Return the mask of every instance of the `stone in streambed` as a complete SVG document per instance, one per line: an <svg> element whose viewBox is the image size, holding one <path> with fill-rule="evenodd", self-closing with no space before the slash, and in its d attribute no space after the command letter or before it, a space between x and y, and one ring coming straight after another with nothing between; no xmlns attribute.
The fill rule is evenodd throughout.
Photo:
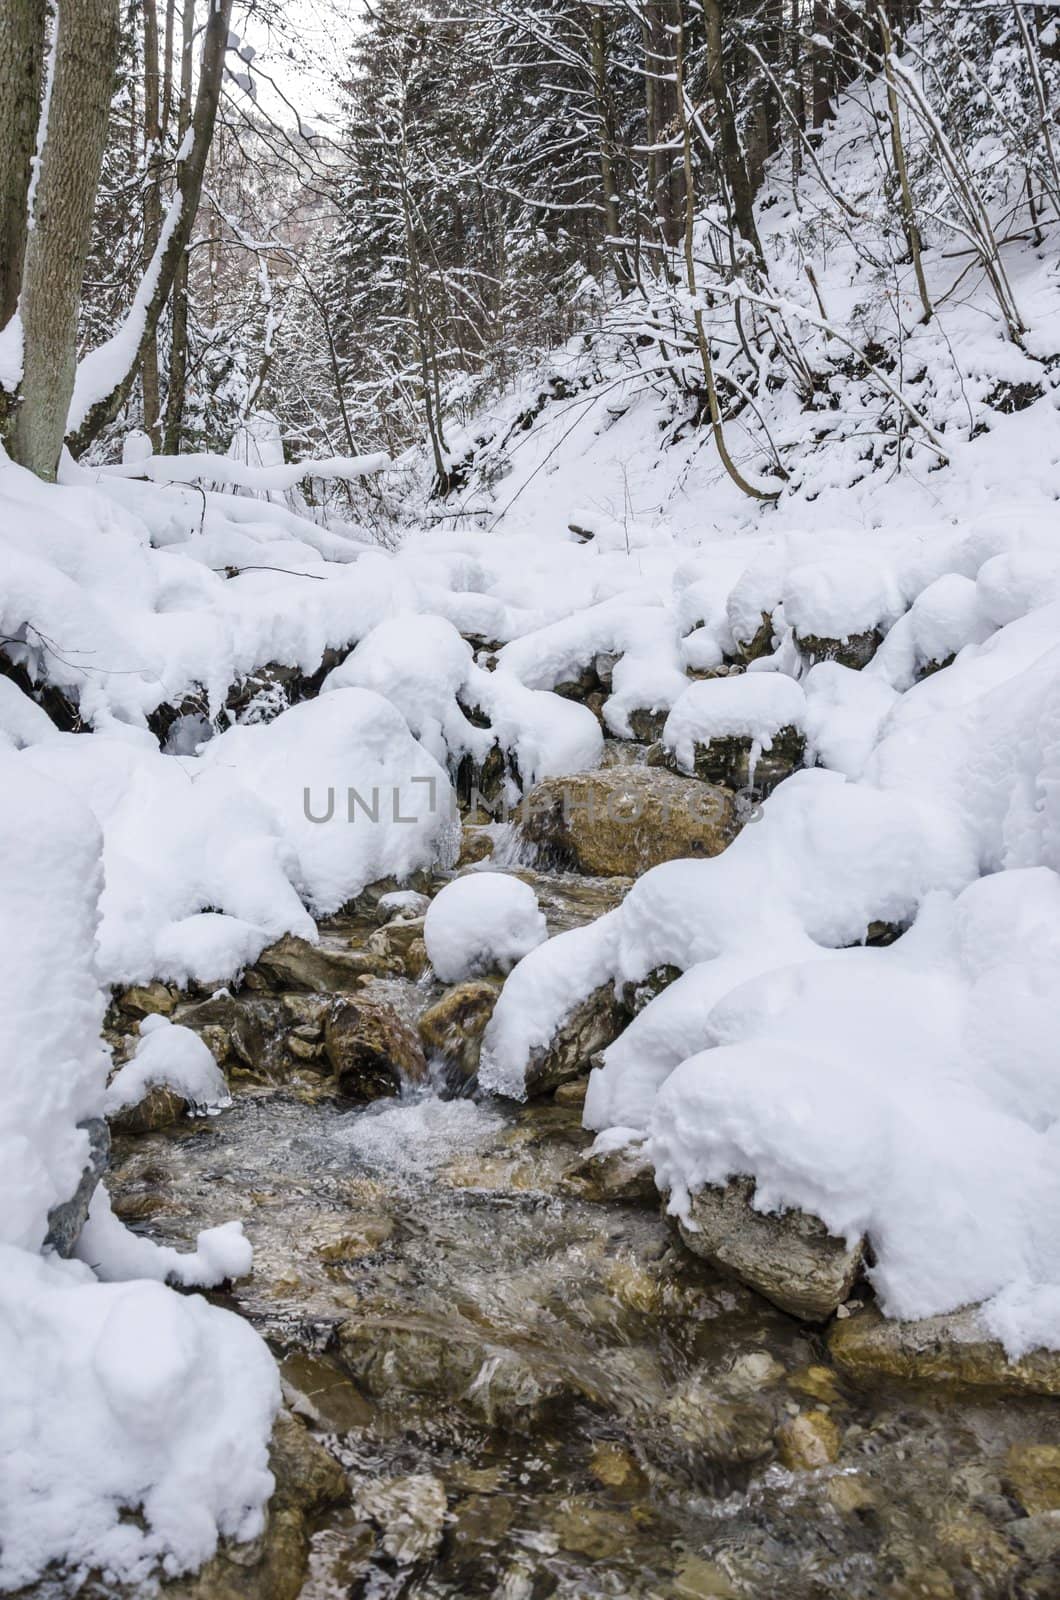
<svg viewBox="0 0 1060 1600"><path fill-rule="evenodd" d="M613 984L605 983L592 991L569 1014L548 1044L531 1050L525 1073L525 1086L528 1097L540 1096L571 1080L587 1074L591 1057L615 1040L628 1023L631 1015L616 996Z"/></svg>
<svg viewBox="0 0 1060 1600"><path fill-rule="evenodd" d="M340 1093L356 1100L367 1100L395 1094L404 1084L424 1082L427 1076L427 1062L416 1033L393 1009L377 1001L342 995L334 1001L327 1015L324 1030L324 1050Z"/></svg>
<svg viewBox="0 0 1060 1600"><path fill-rule="evenodd" d="M613 766L589 773L546 779L532 790L520 810L519 834L557 864L595 876L635 876L663 862L679 858L715 856L726 848L738 830L735 802L727 791L694 782L668 771L635 766Z"/></svg>
<svg viewBox="0 0 1060 1600"><path fill-rule="evenodd" d="M840 1372L855 1381L869 1383L890 1379L982 1389L987 1391L1060 1396L1060 1351L1034 1350L1014 1360L1007 1357L1000 1342L990 1337L973 1308L914 1321L887 1319L873 1306L836 1323L829 1334L829 1351Z"/></svg>
<svg viewBox="0 0 1060 1600"><path fill-rule="evenodd" d="M50 1248L63 1257L70 1257L87 1218L89 1206L99 1180L108 1167L110 1152L110 1132L105 1119L93 1117L77 1125L87 1134L88 1142L87 1160L74 1193L68 1199L53 1207L48 1216L48 1230L44 1247Z"/></svg>
<svg viewBox="0 0 1060 1600"><path fill-rule="evenodd" d="M824 1410L812 1409L795 1416L781 1426L776 1437L781 1463L791 1471L813 1470L826 1466L835 1461L839 1453L840 1439L839 1431L831 1417Z"/></svg>
<svg viewBox="0 0 1060 1600"><path fill-rule="evenodd" d="M323 942L315 944L294 935L286 935L262 952L253 971L274 988L328 992L355 988L362 976L395 976L401 973L401 963L384 950L356 949Z"/></svg>
<svg viewBox="0 0 1060 1600"><path fill-rule="evenodd" d="M691 1196L689 1221L678 1220L681 1236L690 1250L733 1275L787 1312L808 1321L825 1321L846 1300L862 1268L864 1244L860 1239L852 1247L830 1233L818 1217L795 1208L776 1215L754 1210L755 1180L739 1176L720 1186L708 1186Z"/></svg>
<svg viewBox="0 0 1060 1600"><path fill-rule="evenodd" d="M1018 1444L1011 1447L1006 1458L1005 1479L1024 1511L1030 1516L1052 1512L1060 1512L1060 1445L1038 1444Z"/></svg>
<svg viewBox="0 0 1060 1600"><path fill-rule="evenodd" d="M808 668L821 661L835 662L852 670L862 670L875 655L882 640L882 633L875 628L841 638L832 638L805 633L795 635L795 641L800 653Z"/></svg>
<svg viewBox="0 0 1060 1600"><path fill-rule="evenodd" d="M428 1055L439 1057L453 1066L467 1080L474 1078L478 1070L482 1038L499 997L500 985L487 980L473 979L459 984L447 991L437 1003L423 1012L418 1023L420 1039Z"/></svg>
<svg viewBox="0 0 1060 1600"><path fill-rule="evenodd" d="M151 1087L137 1104L124 1107L109 1118L112 1133L137 1135L151 1132L170 1126L187 1115L190 1108L186 1099L163 1083Z"/></svg>
<svg viewBox="0 0 1060 1600"><path fill-rule="evenodd" d="M277 1485L268 1505L264 1532L256 1539L241 1545L227 1545L193 1578L164 1587L167 1600L295 1600L303 1588L308 1565L312 1519L350 1495L343 1470L301 1423L287 1412L280 1413L274 1426L269 1461Z"/></svg>

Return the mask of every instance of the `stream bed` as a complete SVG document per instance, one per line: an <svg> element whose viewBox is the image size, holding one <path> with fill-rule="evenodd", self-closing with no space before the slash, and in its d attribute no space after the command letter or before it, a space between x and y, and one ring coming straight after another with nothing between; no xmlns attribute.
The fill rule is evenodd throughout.
<svg viewBox="0 0 1060 1600"><path fill-rule="evenodd" d="M239 1217L255 1248L254 1276L213 1297L250 1319L279 1359L286 1401L344 1468L353 1493L314 1526L301 1600L473 1600L718 1597L967 1600L1060 1594L1057 1568L1020 1542L1021 1510L1003 1468L1012 1446L1056 1442L1056 1404L1041 1399L993 1400L934 1389L852 1389L830 1365L823 1337L685 1250L656 1202L593 1200L569 1170L589 1145L577 1104L446 1098L440 1084L360 1107L336 1098L331 1083L309 1070L281 1084L237 1084L231 1109L153 1133L117 1137L108 1184L119 1216L156 1240L190 1248L199 1229ZM575 925L614 903L622 885L531 873L553 929ZM375 986L410 1017L438 994L438 987L396 978Z"/></svg>

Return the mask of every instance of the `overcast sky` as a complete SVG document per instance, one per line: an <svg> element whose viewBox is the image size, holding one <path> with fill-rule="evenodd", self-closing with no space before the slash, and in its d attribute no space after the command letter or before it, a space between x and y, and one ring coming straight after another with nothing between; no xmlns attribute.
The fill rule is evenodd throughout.
<svg viewBox="0 0 1060 1600"><path fill-rule="evenodd" d="M363 11L362 0L287 0L279 6L263 6L260 0L252 0L242 8L242 18L233 25L243 41L256 49L255 66L270 77L306 122L325 130L339 108L334 83L346 74L350 45ZM292 115L262 76L258 75L257 98L264 109L278 120L292 121ZM269 22L269 13L282 20Z"/></svg>

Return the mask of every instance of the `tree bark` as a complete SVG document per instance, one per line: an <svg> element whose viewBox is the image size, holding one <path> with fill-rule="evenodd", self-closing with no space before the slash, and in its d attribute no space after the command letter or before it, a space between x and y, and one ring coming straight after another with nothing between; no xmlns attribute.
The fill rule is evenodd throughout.
<svg viewBox="0 0 1060 1600"><path fill-rule="evenodd" d="M143 123L146 187L144 192L142 270L147 273L159 241L162 214L161 191L161 132L160 109L161 89L158 21L155 0L144 0L143 13L144 39L144 110ZM153 330L145 335L142 357L141 384L143 407L143 427L157 450L159 443L158 425L160 404L157 332Z"/></svg>
<svg viewBox="0 0 1060 1600"><path fill-rule="evenodd" d="M38 182L26 251L20 305L23 323L25 360L20 400L13 423L14 458L46 480L55 480L75 374L78 312L106 136L119 39L118 0L62 0L56 22L55 64Z"/></svg>
<svg viewBox="0 0 1060 1600"><path fill-rule="evenodd" d="M188 354L188 257L186 249L177 264L172 291L171 331L166 408L163 430L163 451L167 454L180 454L183 434L183 421L186 397ZM182 45L179 104L177 130L178 145L182 145L191 126L192 112L192 50L194 35L195 0L184 0L182 11Z"/></svg>
<svg viewBox="0 0 1060 1600"><path fill-rule="evenodd" d="M153 338L163 311L169 299L180 264L190 242L200 200L205 167L212 141L223 78L233 0L214 0L206 23L198 86L191 126L191 148L185 160L178 162L175 203L179 207L174 224L156 254L157 277L149 295L135 357L115 381L109 392L91 405L84 418L76 423L67 441L74 455L79 454L118 414L132 388L148 341Z"/></svg>
<svg viewBox="0 0 1060 1600"><path fill-rule="evenodd" d="M721 9L719 0L704 0L703 10L706 32L707 74L715 111L721 149L724 176L731 196L733 215L739 233L752 250L757 264L762 265L764 259L753 211L753 191L737 127L734 109L726 78L723 54Z"/></svg>
<svg viewBox="0 0 1060 1600"><path fill-rule="evenodd" d="M27 198L39 116L46 10L39 0L5 0L0 7L0 327L4 327L17 310L27 234Z"/></svg>

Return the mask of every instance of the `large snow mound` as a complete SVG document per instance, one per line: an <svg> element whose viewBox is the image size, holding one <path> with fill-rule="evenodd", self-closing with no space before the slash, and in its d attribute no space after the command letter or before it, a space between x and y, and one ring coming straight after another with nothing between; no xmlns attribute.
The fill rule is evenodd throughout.
<svg viewBox="0 0 1060 1600"><path fill-rule="evenodd" d="M104 1110L108 1059L99 1041L104 1005L93 958L102 882L102 838L92 810L68 787L35 771L26 754L0 753L0 1199L0 1587L19 1589L56 1562L79 1577L96 1568L133 1581L194 1568L213 1553L220 1535L246 1539L259 1532L272 1481L267 1469L268 1438L280 1394L274 1362L257 1334L233 1315L151 1281L100 1283L88 1264L40 1255L52 1210L75 1194L90 1151L85 1123ZM107 1240L81 1238L84 1258L113 1280L175 1277L185 1284L215 1283L250 1266L250 1247L237 1223L200 1234L199 1249L188 1257L131 1235L113 1218L101 1188L92 1203Z"/></svg>
<svg viewBox="0 0 1060 1600"><path fill-rule="evenodd" d="M496 871L475 871L450 883L432 900L425 919L424 935L428 956L439 980L450 983L492 972L505 973L546 938L546 924L533 889L518 878Z"/></svg>

